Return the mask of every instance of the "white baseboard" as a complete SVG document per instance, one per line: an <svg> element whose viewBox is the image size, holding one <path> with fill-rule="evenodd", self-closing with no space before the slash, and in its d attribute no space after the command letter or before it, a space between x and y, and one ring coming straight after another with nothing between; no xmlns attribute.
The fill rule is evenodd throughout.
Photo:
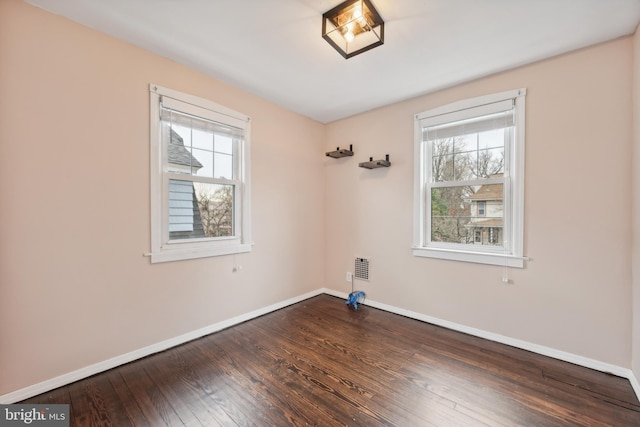
<svg viewBox="0 0 640 427"><path fill-rule="evenodd" d="M8 404L18 402L54 389L142 358L154 354L230 327L318 295L325 293L325 289L319 289L242 315L166 340L83 368L56 377L0 396L0 404Z"/></svg>
<svg viewBox="0 0 640 427"><path fill-rule="evenodd" d="M612 374L629 380L634 391L640 401L640 384L631 369L625 368L574 354L497 334L426 315L370 300L366 298L363 304L369 306L400 315L471 335L525 350L599 371ZM328 289L324 289L324 293L341 298L347 298L349 294Z"/></svg>
<svg viewBox="0 0 640 427"><path fill-rule="evenodd" d="M15 403L119 366L168 349L216 332L324 293L330 295L346 299L349 294L329 289L322 288L311 292L193 331L98 363L27 387L4 395L0 395L0 404L6 404ZM631 369L625 368L566 352L474 328L367 299L362 304L450 329L536 353L628 379L636 395L640 400L640 384Z"/></svg>

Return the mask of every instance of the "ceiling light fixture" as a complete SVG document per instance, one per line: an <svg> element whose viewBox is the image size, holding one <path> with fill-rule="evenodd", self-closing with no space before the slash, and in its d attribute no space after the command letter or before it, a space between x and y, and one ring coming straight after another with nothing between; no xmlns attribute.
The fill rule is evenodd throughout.
<svg viewBox="0 0 640 427"><path fill-rule="evenodd" d="M367 51L384 43L384 22L370 0L348 0L323 14L322 37L346 59Z"/></svg>

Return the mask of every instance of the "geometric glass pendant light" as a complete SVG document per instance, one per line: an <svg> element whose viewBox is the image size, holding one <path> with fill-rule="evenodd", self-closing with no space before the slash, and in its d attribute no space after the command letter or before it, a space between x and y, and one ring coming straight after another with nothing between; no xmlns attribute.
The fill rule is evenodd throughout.
<svg viewBox="0 0 640 427"><path fill-rule="evenodd" d="M384 22L370 0L348 0L323 14L322 37L346 59L367 51L384 43Z"/></svg>

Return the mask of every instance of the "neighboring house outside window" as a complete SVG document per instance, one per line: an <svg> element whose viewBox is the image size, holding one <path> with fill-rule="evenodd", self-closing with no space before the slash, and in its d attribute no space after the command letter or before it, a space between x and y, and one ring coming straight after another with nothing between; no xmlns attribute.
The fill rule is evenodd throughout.
<svg viewBox="0 0 640 427"><path fill-rule="evenodd" d="M207 100L157 86L150 85L151 113L151 190L152 212L152 262L160 262L230 254L250 251L250 186L249 171L250 149L250 124L248 117Z"/></svg>
<svg viewBox="0 0 640 427"><path fill-rule="evenodd" d="M484 245L502 245L503 211L503 184L487 184L479 187L476 192L468 196L465 202L470 202L471 206L471 216L466 226L471 231L475 237L473 243ZM499 177L503 174L498 174L493 177Z"/></svg>
<svg viewBox="0 0 640 427"><path fill-rule="evenodd" d="M169 192L168 198L169 204L168 223L169 239L178 239L201 238L205 237L198 201L193 183L184 181L169 179ZM169 169L188 174L197 174L198 170L202 168L202 164L185 148L183 139L175 130L170 128L170 141L167 147L167 161Z"/></svg>
<svg viewBox="0 0 640 427"><path fill-rule="evenodd" d="M414 218L414 255L453 260L523 267L524 139L524 103L526 91L522 89L461 101L418 114L415 119Z"/></svg>

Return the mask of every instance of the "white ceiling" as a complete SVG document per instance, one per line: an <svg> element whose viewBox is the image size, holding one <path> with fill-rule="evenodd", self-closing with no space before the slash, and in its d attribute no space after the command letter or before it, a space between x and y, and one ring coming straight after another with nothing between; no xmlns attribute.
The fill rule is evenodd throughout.
<svg viewBox="0 0 640 427"><path fill-rule="evenodd" d="M385 45L346 60L321 38L321 15L343 0L28 0L32 4L179 62L320 122L326 123L375 108L577 49L633 33L640 20L640 0L372 0L385 21Z"/></svg>

